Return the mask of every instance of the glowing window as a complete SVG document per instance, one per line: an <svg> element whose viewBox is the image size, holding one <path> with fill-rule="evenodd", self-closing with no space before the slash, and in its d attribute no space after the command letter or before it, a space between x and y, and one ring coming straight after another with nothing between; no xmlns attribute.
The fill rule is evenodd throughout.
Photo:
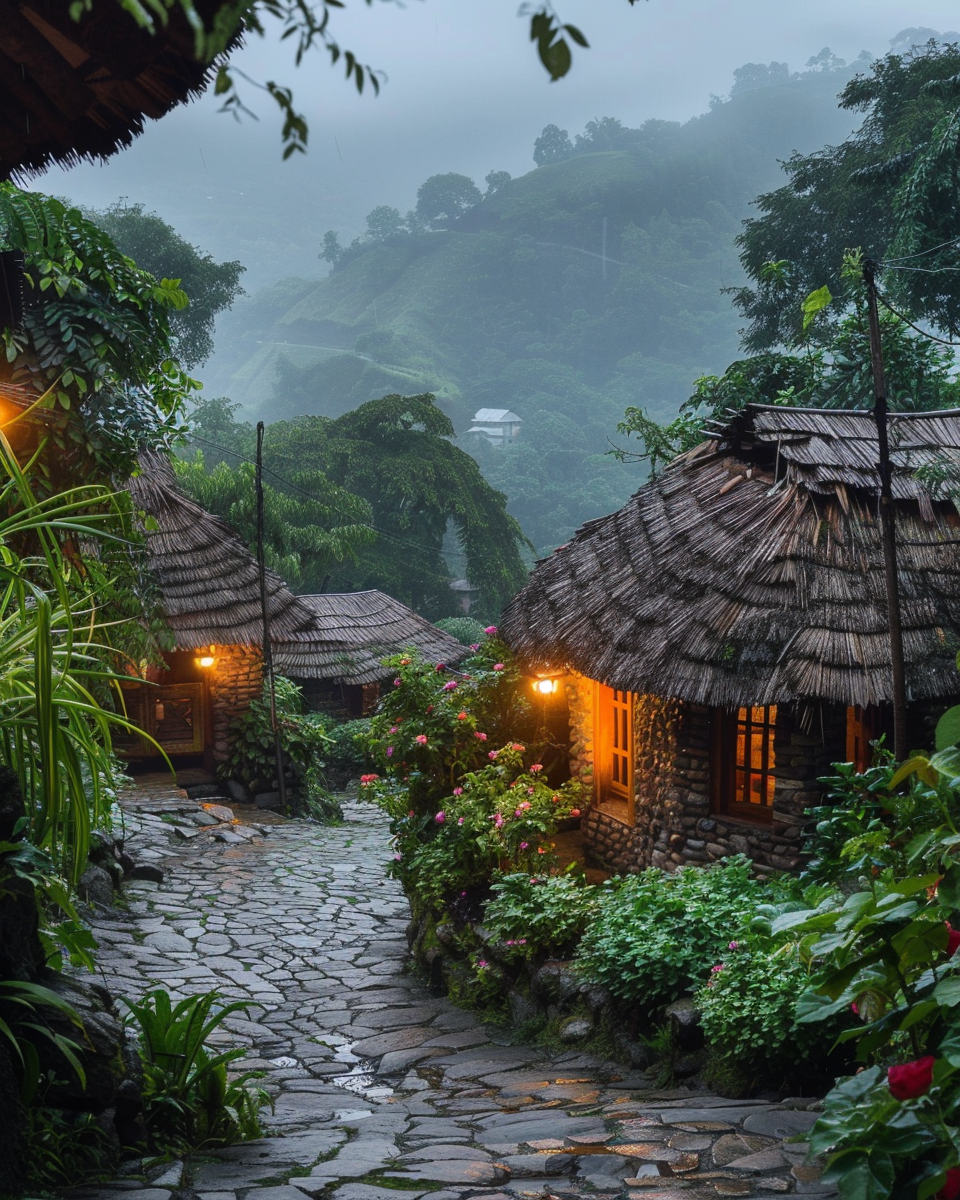
<svg viewBox="0 0 960 1200"><path fill-rule="evenodd" d="M776 783L775 733L777 706L742 707L734 714L719 710L715 714L714 759L714 806L717 811L756 820L771 819Z"/></svg>

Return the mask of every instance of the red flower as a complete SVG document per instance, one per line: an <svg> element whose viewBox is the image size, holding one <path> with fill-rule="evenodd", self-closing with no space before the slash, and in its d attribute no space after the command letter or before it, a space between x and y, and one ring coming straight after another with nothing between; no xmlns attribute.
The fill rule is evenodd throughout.
<svg viewBox="0 0 960 1200"><path fill-rule="evenodd" d="M945 922L948 933L947 947L946 948L947 957L952 957L960 947L960 931L954 930L949 922Z"/></svg>
<svg viewBox="0 0 960 1200"><path fill-rule="evenodd" d="M909 1063L888 1067L888 1085L894 1098L902 1101L922 1096L928 1091L932 1083L933 1068L936 1058L928 1055Z"/></svg>
<svg viewBox="0 0 960 1200"><path fill-rule="evenodd" d="M954 1167L948 1169L946 1173L946 1180L944 1185L936 1194L935 1200L956 1200L960 1195L960 1168Z"/></svg>

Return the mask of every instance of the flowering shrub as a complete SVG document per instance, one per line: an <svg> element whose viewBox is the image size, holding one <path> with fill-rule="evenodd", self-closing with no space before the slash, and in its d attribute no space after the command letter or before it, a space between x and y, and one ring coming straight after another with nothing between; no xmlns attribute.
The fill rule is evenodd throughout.
<svg viewBox="0 0 960 1200"><path fill-rule="evenodd" d="M764 894L763 885L752 877L750 860L738 856L708 868L686 867L669 876L655 867L636 875L610 879L601 887L598 914L581 941L576 958L586 977L650 1015L706 979L712 966L722 961L724 951Z"/></svg>
<svg viewBox="0 0 960 1200"><path fill-rule="evenodd" d="M597 888L586 884L583 874L569 870L558 875L516 873L506 874L491 885L492 897L485 905L484 924L513 958L525 958L566 952L574 947L597 909Z"/></svg>
<svg viewBox="0 0 960 1200"><path fill-rule="evenodd" d="M530 733L531 707L520 690L519 671L512 662L506 647L491 635L456 668L426 663L413 652L389 658L386 663L396 673L371 724L370 739L371 753L382 772L407 783L409 806L419 814L437 811L458 784L461 776L486 764L494 750Z"/></svg>
<svg viewBox="0 0 960 1200"><path fill-rule="evenodd" d="M512 743L487 753L487 765L458 776L458 784L433 812L419 813L411 805L409 785L395 778L365 777L364 794L377 800L391 815L395 847L393 870L412 899L438 910L456 896L487 885L496 870L542 872L555 863L550 839L559 821L579 811L581 785L569 782L554 790L544 778L539 764L524 765L525 745Z"/></svg>

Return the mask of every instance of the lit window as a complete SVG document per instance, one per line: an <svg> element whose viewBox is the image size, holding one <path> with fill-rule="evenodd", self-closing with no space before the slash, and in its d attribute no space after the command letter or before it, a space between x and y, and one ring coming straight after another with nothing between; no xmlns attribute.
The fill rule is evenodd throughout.
<svg viewBox="0 0 960 1200"><path fill-rule="evenodd" d="M719 710L715 714L714 763L714 806L718 811L757 820L769 820L772 813L776 781L775 772L775 730L777 706L742 707L734 714Z"/></svg>
<svg viewBox="0 0 960 1200"><path fill-rule="evenodd" d="M627 820L633 820L633 693L597 685L597 710L598 728L596 773L597 777L598 799Z"/></svg>

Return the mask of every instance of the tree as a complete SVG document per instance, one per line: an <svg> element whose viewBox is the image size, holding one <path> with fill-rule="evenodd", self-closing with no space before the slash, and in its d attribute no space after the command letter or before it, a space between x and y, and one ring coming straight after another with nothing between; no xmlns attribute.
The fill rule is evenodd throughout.
<svg viewBox="0 0 960 1200"><path fill-rule="evenodd" d="M329 230L324 234L323 247L318 257L328 262L334 267L338 264L344 254L344 250L339 241L339 236L337 232Z"/></svg>
<svg viewBox="0 0 960 1200"><path fill-rule="evenodd" d="M574 147L575 152L582 153L617 149L621 146L624 128L618 119L609 117L590 120L585 126L584 133L576 136Z"/></svg>
<svg viewBox="0 0 960 1200"><path fill-rule="evenodd" d="M484 178L488 188L484 194L485 197L491 196L497 193L511 181L512 177L509 172L503 171L492 171Z"/></svg>
<svg viewBox="0 0 960 1200"><path fill-rule="evenodd" d="M371 510L364 500L330 483L320 470L297 470L282 481L264 482L265 558L268 566L279 574L294 592L315 593L326 589L332 570L345 562L356 561L360 548L373 542L377 536L370 526ZM257 532L255 465L243 462L231 467L225 460L208 472L203 452L198 450L190 460L176 460L175 467L179 482L200 505L225 519L255 552Z"/></svg>
<svg viewBox="0 0 960 1200"><path fill-rule="evenodd" d="M23 315L0 333L7 357L1 377L43 394L45 452L37 465L54 487L91 481L108 483L133 472L141 448L164 449L179 432L185 399L196 387L177 362L169 315L186 307L187 299L175 280L157 279L120 252L110 237L75 210L43 194L23 192L4 182L0 186L0 248L20 256L25 266Z"/></svg>
<svg viewBox="0 0 960 1200"><path fill-rule="evenodd" d="M730 93L731 97L753 89L772 86L789 81L790 75L788 63L772 62L768 64L748 63L734 70L734 81Z"/></svg>
<svg viewBox="0 0 960 1200"><path fill-rule="evenodd" d="M418 188L416 210L418 218L433 229L448 227L467 211L481 201L482 195L473 181L468 177L455 173L447 173L430 177Z"/></svg>
<svg viewBox="0 0 960 1200"><path fill-rule="evenodd" d="M234 461L238 458L253 458L256 446L256 431L250 422L237 422L235 415L242 407L225 397L201 397L194 402L187 419L189 428L187 437L203 451L205 464L210 471L222 461Z"/></svg>
<svg viewBox="0 0 960 1200"><path fill-rule="evenodd" d="M467 576L480 590L480 609L492 619L527 577L522 552L528 545L517 522L507 514L505 497L486 482L473 458L450 442L454 428L429 394L410 397L391 395L368 402L334 420L314 416L270 425L265 443L265 463L282 477L305 461L321 463L330 481L369 502L378 536L376 543L360 551L358 565L340 572L336 578L348 587L381 588L429 616L452 615L456 610L444 554L449 525L459 543L457 574Z"/></svg>
<svg viewBox="0 0 960 1200"><path fill-rule="evenodd" d="M573 145L567 132L554 124L548 124L535 141L533 155L535 164L539 167L559 162L572 156L573 152Z"/></svg>
<svg viewBox="0 0 960 1200"><path fill-rule="evenodd" d="M378 205L366 216L366 237L368 241L384 242L404 232L405 228L403 219L398 209L385 205Z"/></svg>
<svg viewBox="0 0 960 1200"><path fill-rule="evenodd" d="M842 294L841 268L847 248L856 247L882 267L885 291L916 319L927 320L952 335L960 333L960 278L955 215L960 203L960 112L959 108L960 46L929 43L904 55L890 54L847 84L841 95L841 107L866 114L861 128L843 143L809 155L795 154L785 165L789 183L757 200L762 215L747 222L739 240L741 261L753 285L734 290L734 301L749 321L743 344L751 351L793 344L802 338L802 298L825 285L834 295ZM830 338L830 322L822 322L817 336ZM834 324L844 311L839 304L833 308Z"/></svg>
<svg viewBox="0 0 960 1200"><path fill-rule="evenodd" d="M144 212L144 205L120 200L106 210L90 212L89 216L99 228L107 233L119 250L157 278L177 281L189 301L184 307L171 313L170 322L174 351L184 367L193 368L203 363L213 351L213 334L216 315L231 306L238 295L244 294L239 279L245 269L239 261L218 262L188 242L157 214Z"/></svg>

